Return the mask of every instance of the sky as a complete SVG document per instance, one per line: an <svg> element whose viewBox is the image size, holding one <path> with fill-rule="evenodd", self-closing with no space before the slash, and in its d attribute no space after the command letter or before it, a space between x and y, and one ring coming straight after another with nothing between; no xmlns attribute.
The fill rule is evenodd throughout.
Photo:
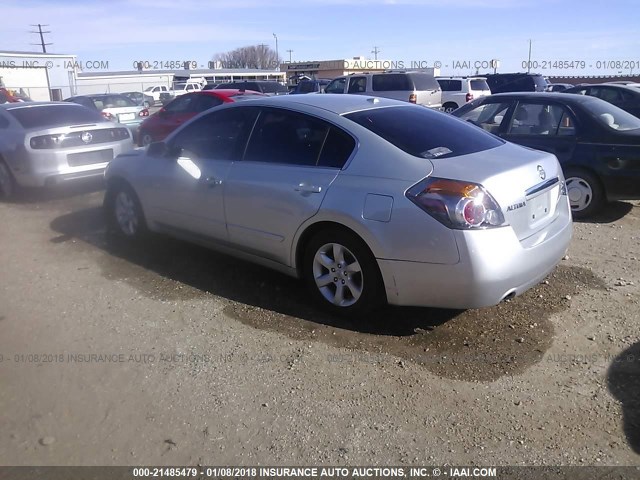
<svg viewBox="0 0 640 480"><path fill-rule="evenodd" d="M85 70L133 70L136 60L159 66L171 62L192 61L204 69L215 54L250 45L265 44L276 50L276 36L281 60L303 61L344 59L359 56L374 60L374 47L379 50L377 59L431 67L438 61L445 76L489 72L488 62L494 58L500 61L498 72L526 71L531 39L531 70L549 76L565 74L584 75L640 73L640 2L633 0L598 1L549 0L226 0L221 2L197 0L3 0L1 9L0 50L39 51L39 36L30 32L32 24L48 24L44 41L52 43L47 52L77 55Z"/></svg>

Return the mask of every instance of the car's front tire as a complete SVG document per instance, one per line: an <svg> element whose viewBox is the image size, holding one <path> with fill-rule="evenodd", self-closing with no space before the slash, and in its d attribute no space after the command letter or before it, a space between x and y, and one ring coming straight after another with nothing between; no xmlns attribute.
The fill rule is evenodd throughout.
<svg viewBox="0 0 640 480"><path fill-rule="evenodd" d="M334 314L343 316L358 317L368 313L387 301L382 278L375 258L365 243L353 233L339 228L332 228L316 233L306 246L303 263L303 274L309 291L319 305Z"/></svg>
<svg viewBox="0 0 640 480"><path fill-rule="evenodd" d="M153 143L153 138L149 132L142 130L139 134L139 144L141 147L145 147L152 143Z"/></svg>
<svg viewBox="0 0 640 480"><path fill-rule="evenodd" d="M145 219L139 199L132 187L123 181L117 181L110 184L107 189L105 196L104 208L107 221L108 232L120 238L136 241L144 237L148 232Z"/></svg>
<svg viewBox="0 0 640 480"><path fill-rule="evenodd" d="M587 218L595 213L604 205L605 201L604 191L598 178L593 174L585 170L577 168L569 168L565 173L565 182L573 217L577 219Z"/></svg>
<svg viewBox="0 0 640 480"><path fill-rule="evenodd" d="M443 104L443 111L446 113L450 113L457 109L458 107L458 105L454 103L450 102Z"/></svg>

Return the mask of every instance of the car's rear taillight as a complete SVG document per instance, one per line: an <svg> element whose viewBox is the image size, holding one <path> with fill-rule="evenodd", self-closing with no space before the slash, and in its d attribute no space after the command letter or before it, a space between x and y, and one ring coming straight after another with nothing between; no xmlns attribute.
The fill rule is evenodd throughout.
<svg viewBox="0 0 640 480"><path fill-rule="evenodd" d="M31 148L36 149L50 149L59 148L65 138L65 134L54 134L52 135L45 135L33 137L30 140L30 144Z"/></svg>
<svg viewBox="0 0 640 480"><path fill-rule="evenodd" d="M125 128L118 128L116 129L111 129L110 133L113 140L120 140L125 139L130 137L129 129Z"/></svg>
<svg viewBox="0 0 640 480"><path fill-rule="evenodd" d="M409 97L409 102L415 104L417 103L417 94L413 93L411 93Z"/></svg>
<svg viewBox="0 0 640 480"><path fill-rule="evenodd" d="M506 225L502 210L490 194L480 185L475 183L441 178L426 178L406 191L406 197L434 218L446 226L455 229L493 228Z"/></svg>
<svg viewBox="0 0 640 480"><path fill-rule="evenodd" d="M465 99L466 97L466 102L469 102L473 100L474 98L473 94L471 93L467 93Z"/></svg>
<svg viewBox="0 0 640 480"><path fill-rule="evenodd" d="M107 119L107 120L111 120L111 121L115 120L115 116L108 112L102 111L101 113L103 117Z"/></svg>
<svg viewBox="0 0 640 480"><path fill-rule="evenodd" d="M147 117L149 116L149 112L148 109L144 109L140 111L139 114L140 117Z"/></svg>

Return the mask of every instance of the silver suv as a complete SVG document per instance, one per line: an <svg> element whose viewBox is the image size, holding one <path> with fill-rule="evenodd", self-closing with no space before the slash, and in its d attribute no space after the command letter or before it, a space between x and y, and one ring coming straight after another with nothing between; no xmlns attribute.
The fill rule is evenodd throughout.
<svg viewBox="0 0 640 480"><path fill-rule="evenodd" d="M491 95L491 91L485 77L435 77L442 90L442 98L443 110L449 113L476 98Z"/></svg>
<svg viewBox="0 0 640 480"><path fill-rule="evenodd" d="M368 95L393 99L426 106L432 108L440 109L442 105L441 89L433 75L422 72L387 72L383 73L375 73L353 74L336 78L325 88L325 93L342 93Z"/></svg>

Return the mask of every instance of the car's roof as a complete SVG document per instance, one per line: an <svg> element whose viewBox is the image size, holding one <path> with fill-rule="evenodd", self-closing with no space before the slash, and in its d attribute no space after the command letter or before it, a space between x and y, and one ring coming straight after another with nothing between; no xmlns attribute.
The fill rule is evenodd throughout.
<svg viewBox="0 0 640 480"><path fill-rule="evenodd" d="M368 95L332 94L319 94L315 95L297 95L265 96L255 100L263 105L270 105L282 107L290 106L294 108L297 106L309 106L323 109L330 112L340 115L352 112L382 107L397 106L403 106L421 108L409 103Z"/></svg>
<svg viewBox="0 0 640 480"><path fill-rule="evenodd" d="M505 99L526 99L537 100L541 99L556 100L561 100L570 103L581 103L590 102L594 100L599 100L594 97L583 95L559 92L510 92L506 93L499 93L484 97L481 97L484 102L495 98L498 99L504 98Z"/></svg>
<svg viewBox="0 0 640 480"><path fill-rule="evenodd" d="M261 93L256 91L251 90L239 89L212 89L208 90L203 90L198 92L194 92L194 94L199 95L204 95L219 96L228 97L245 94L261 96L265 96Z"/></svg>
<svg viewBox="0 0 640 480"><path fill-rule="evenodd" d="M95 94L90 94L78 95L70 97L71 98L98 98L110 96L121 96L124 94L120 93L99 93Z"/></svg>
<svg viewBox="0 0 640 480"><path fill-rule="evenodd" d="M39 102L14 102L10 103L0 104L0 109L9 110L30 107L50 106L54 105L63 105L67 106L72 105L75 107L85 108L78 104L67 102L45 102L41 101Z"/></svg>

